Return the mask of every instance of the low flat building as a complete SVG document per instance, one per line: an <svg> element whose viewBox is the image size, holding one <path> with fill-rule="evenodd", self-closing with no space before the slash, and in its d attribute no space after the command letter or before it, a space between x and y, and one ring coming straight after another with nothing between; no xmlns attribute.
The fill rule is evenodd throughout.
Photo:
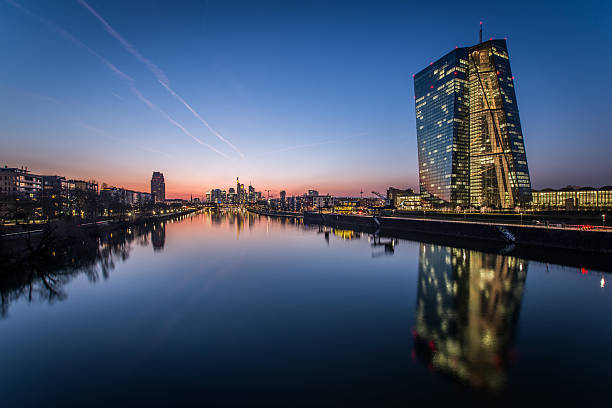
<svg viewBox="0 0 612 408"><path fill-rule="evenodd" d="M69 183L75 187L72 187L76 190L91 192L97 194L99 193L99 188L98 183L94 181L74 180L68 180Z"/></svg>
<svg viewBox="0 0 612 408"><path fill-rule="evenodd" d="M396 202L396 197L400 195L414 195L414 191L413 190L409 188L405 189L400 189L393 187L389 187L387 190L387 198L391 204Z"/></svg>
<svg viewBox="0 0 612 408"><path fill-rule="evenodd" d="M552 189L532 190L532 209L542 211L554 211L565 210L569 211L576 210L612 210L612 186L605 186L598 189L591 187L583 187L569 186L558 190Z"/></svg>
<svg viewBox="0 0 612 408"><path fill-rule="evenodd" d="M313 207L318 208L329 207L333 207L334 205L334 197L329 195L319 195L315 196L312 196L312 203Z"/></svg>
<svg viewBox="0 0 612 408"><path fill-rule="evenodd" d="M421 195L415 193L411 191L410 193L404 193L395 195L394 205L397 210L402 211L417 211L422 209L421 200Z"/></svg>

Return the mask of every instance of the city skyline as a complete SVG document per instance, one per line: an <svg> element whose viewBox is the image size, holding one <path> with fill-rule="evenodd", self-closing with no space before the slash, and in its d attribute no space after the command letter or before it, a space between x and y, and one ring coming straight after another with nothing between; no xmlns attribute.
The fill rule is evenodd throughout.
<svg viewBox="0 0 612 408"><path fill-rule="evenodd" d="M153 170L165 173L168 197L187 198L219 186L229 186L236 175L259 188L298 196L311 188L341 196L384 190L389 186L418 188L418 169L412 75L456 46L469 46L477 41L478 21L484 20L484 38L508 38L508 50L511 58L533 188L558 188L570 184L598 187L609 183L612 170L606 156L612 145L607 133L605 107L600 103L610 90L610 84L597 82L598 64L585 64L573 58L563 58L564 65L555 68L553 61L563 55L561 51L579 45L582 52L606 66L611 57L604 51L610 35L603 27L611 6L594 1L590 10L561 9L547 15L547 9L515 7L502 13L496 8L457 10L456 18L432 15L427 9L388 2L379 7L358 4L353 7L279 4L241 5L240 11L222 4L172 6L165 2L122 5L114 2L78 1L55 4L6 0L0 3L0 16L6 59L13 62L0 68L1 113L0 130L3 135L3 163L13 167L27 166L38 174L58 174L71 178L93 180L146 192ZM445 29L429 32L437 18L452 22ZM601 19L601 24L581 24L581 12L593 20ZM425 42L417 34L423 31L431 33ZM563 33L553 30L563 24Z"/></svg>

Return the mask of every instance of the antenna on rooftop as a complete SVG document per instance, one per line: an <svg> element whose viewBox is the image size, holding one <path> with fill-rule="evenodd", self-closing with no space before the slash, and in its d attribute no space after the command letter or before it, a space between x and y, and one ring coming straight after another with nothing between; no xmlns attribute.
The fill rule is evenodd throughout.
<svg viewBox="0 0 612 408"><path fill-rule="evenodd" d="M479 39L479 43L482 43L482 33L483 23L484 22L480 21L480 26Z"/></svg>

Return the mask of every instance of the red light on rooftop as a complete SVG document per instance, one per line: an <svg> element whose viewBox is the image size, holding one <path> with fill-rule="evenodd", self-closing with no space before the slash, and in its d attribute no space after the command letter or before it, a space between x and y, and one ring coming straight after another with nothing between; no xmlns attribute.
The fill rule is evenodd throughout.
<svg viewBox="0 0 612 408"><path fill-rule="evenodd" d="M513 81L515 78L514 76L511 77Z"/></svg>
<svg viewBox="0 0 612 408"><path fill-rule="evenodd" d="M457 75L457 73L458 72L454 71L454 75Z"/></svg>
<svg viewBox="0 0 612 408"><path fill-rule="evenodd" d="M484 24L482 23L484 22L480 21L480 25Z"/></svg>
<svg viewBox="0 0 612 408"><path fill-rule="evenodd" d="M430 89L433 89L435 87L432 85L431 84Z"/></svg>
<svg viewBox="0 0 612 408"><path fill-rule="evenodd" d="M504 40L507 40L507 37L504 37Z"/></svg>
<svg viewBox="0 0 612 408"><path fill-rule="evenodd" d="M491 42L492 38L492 36L490 39Z"/></svg>
<svg viewBox="0 0 612 408"><path fill-rule="evenodd" d="M499 75L500 75L500 71L497 71L496 74Z"/></svg>
<svg viewBox="0 0 612 408"><path fill-rule="evenodd" d="M433 62L430 62L430 66L433 65Z"/></svg>
<svg viewBox="0 0 612 408"><path fill-rule="evenodd" d="M414 79L415 75L415 74L413 74L412 76Z"/></svg>
<svg viewBox="0 0 612 408"><path fill-rule="evenodd" d="M588 274L588 270L583 267L581 269L581 274L583 275Z"/></svg>

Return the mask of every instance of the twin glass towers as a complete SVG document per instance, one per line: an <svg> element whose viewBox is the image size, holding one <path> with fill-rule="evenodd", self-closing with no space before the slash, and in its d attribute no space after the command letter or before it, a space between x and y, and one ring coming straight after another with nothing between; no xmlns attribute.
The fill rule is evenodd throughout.
<svg viewBox="0 0 612 408"><path fill-rule="evenodd" d="M489 40L468 48L456 48L414 76L420 190L425 205L433 207L448 207L506 209L525 206L531 201L531 186L523 138L507 49L505 40Z"/></svg>

